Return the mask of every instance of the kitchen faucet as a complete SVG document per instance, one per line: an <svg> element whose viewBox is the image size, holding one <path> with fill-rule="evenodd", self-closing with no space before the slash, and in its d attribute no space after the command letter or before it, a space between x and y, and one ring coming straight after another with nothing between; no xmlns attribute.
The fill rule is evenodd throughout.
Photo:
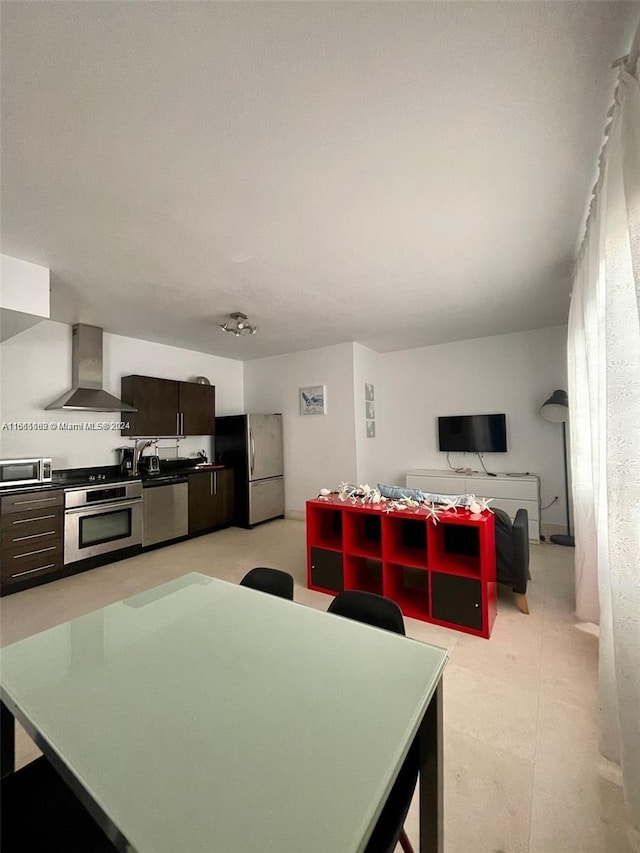
<svg viewBox="0 0 640 853"><path fill-rule="evenodd" d="M136 477L139 473L139 464L141 455L145 448L153 444L153 440L148 440L136 439L134 443L134 447L132 467L132 475ZM139 442L143 443L139 446Z"/></svg>

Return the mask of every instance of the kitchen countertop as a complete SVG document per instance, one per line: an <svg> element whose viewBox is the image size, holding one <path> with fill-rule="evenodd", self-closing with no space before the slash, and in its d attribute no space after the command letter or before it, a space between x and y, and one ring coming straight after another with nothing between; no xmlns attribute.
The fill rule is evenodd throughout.
<svg viewBox="0 0 640 853"><path fill-rule="evenodd" d="M44 491L85 486L106 485L116 482L128 482L139 480L145 485L162 482L166 484L179 481L194 473L224 470L227 466L221 464L208 463L197 465L186 466L170 470L162 470L157 474L142 473L134 477L127 477L118 473L117 466L104 466L95 468L73 469L54 472L54 481L46 483L38 483L26 485L0 487L0 496L9 496L38 491Z"/></svg>
<svg viewBox="0 0 640 853"><path fill-rule="evenodd" d="M221 470L227 467L227 466L220 464L215 464L211 463L209 464L201 464L189 469L186 469L188 473L196 473L200 471L204 471Z"/></svg>
<svg viewBox="0 0 640 853"><path fill-rule="evenodd" d="M37 491L44 491L57 490L63 488L59 483L37 483L36 484L17 486L8 486L0 488L0 496L12 496Z"/></svg>
<svg viewBox="0 0 640 853"><path fill-rule="evenodd" d="M155 485L171 485L175 483L187 482L189 474L213 472L226 469L224 465L203 465L186 468L172 472L160 472L156 474L142 474L141 476L143 487L151 487Z"/></svg>

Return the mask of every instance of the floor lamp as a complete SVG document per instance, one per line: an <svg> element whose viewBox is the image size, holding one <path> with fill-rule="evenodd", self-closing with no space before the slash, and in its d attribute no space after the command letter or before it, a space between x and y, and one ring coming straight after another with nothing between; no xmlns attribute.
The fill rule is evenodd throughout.
<svg viewBox="0 0 640 853"><path fill-rule="evenodd" d="M570 531L569 491L568 478L566 432L566 423L569 413L567 392L559 389L554 391L551 397L544 402L540 408L540 414L545 420L555 423L562 423L565 488L566 515L567 533L550 535L550 541L556 544L573 547L575 543L574 537Z"/></svg>

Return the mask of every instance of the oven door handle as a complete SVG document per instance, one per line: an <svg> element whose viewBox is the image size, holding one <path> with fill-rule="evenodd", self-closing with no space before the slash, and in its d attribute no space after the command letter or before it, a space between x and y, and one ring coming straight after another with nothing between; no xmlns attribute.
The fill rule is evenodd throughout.
<svg viewBox="0 0 640 853"><path fill-rule="evenodd" d="M96 514L97 511L116 509L125 509L136 505L142 503L143 497L129 499L125 501L119 501L99 504L97 503L90 506L75 507L65 508L65 515L70 514L78 515L85 514Z"/></svg>

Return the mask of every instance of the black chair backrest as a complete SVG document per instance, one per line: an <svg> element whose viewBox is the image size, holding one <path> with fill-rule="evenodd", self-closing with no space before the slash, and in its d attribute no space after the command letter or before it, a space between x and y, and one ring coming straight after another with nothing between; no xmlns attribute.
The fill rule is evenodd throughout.
<svg viewBox="0 0 640 853"><path fill-rule="evenodd" d="M264 567L256 567L249 571L241 580L240 585L264 592L293 601L294 589L294 580L292 575L282 570Z"/></svg>
<svg viewBox="0 0 640 853"><path fill-rule="evenodd" d="M357 590L347 590L336 595L328 608L328 612L349 618L400 634L405 635L405 628L401 610L397 604L392 600L370 592Z"/></svg>

